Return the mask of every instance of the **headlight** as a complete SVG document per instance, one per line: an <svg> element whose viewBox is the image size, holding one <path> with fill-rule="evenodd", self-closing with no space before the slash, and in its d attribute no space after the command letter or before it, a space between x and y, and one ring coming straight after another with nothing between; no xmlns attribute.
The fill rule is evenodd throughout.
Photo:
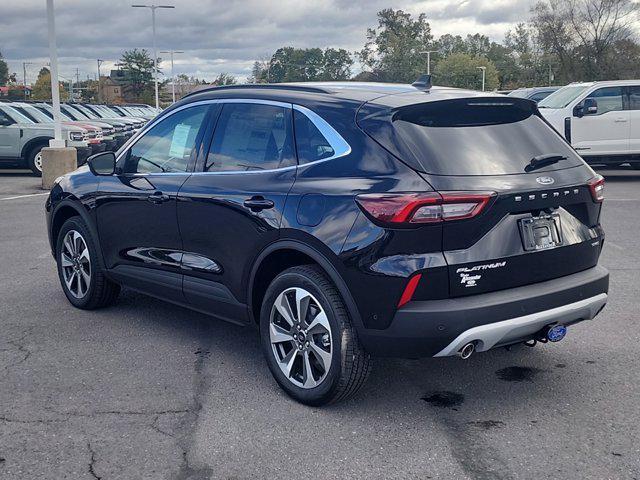
<svg viewBox="0 0 640 480"><path fill-rule="evenodd" d="M81 132L70 131L69 134L69 140L74 141L82 141L83 139L83 133Z"/></svg>

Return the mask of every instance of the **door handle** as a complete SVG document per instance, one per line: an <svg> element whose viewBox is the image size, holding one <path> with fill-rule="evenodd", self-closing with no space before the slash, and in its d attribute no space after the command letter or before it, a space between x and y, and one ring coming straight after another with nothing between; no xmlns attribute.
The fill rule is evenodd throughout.
<svg viewBox="0 0 640 480"><path fill-rule="evenodd" d="M253 198L247 199L243 202L244 207L251 209L251 211L256 212L266 209L270 209L274 207L274 202L261 196L254 196Z"/></svg>
<svg viewBox="0 0 640 480"><path fill-rule="evenodd" d="M627 119L623 118L615 118L614 121L616 123L626 123L627 121Z"/></svg>
<svg viewBox="0 0 640 480"><path fill-rule="evenodd" d="M155 204L160 204L169 201L170 199L169 195L164 194L160 191L157 191L147 197L147 200Z"/></svg>

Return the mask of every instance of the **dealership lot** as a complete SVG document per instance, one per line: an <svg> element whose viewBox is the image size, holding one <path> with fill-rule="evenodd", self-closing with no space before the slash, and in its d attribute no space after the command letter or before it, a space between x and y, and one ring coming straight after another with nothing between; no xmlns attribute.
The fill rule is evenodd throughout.
<svg viewBox="0 0 640 480"><path fill-rule="evenodd" d="M17 172L0 172L0 293L0 479L266 478L306 476L310 478L640 478L640 415L638 353L640 324L637 271L640 259L640 170L601 170L608 180L603 222L607 235L602 264L611 270L610 302L597 320L576 325L559 345L494 350L463 361L456 358L414 360L378 359L366 387L350 401L323 409L307 408L288 399L276 385L261 357L257 333L125 290L115 307L89 313L71 308L61 291L46 236L39 179Z"/></svg>

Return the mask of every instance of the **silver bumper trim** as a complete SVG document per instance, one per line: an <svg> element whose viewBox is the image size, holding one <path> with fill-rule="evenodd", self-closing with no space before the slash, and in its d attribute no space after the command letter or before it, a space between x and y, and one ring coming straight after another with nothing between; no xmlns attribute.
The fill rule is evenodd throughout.
<svg viewBox="0 0 640 480"><path fill-rule="evenodd" d="M476 342L476 351L486 351L498 344L506 344L519 339L529 337L537 332L547 325L555 323L571 323L576 321L593 319L605 305L608 297L606 293L602 293L593 297L552 309L493 323L478 326L465 331L461 334L446 347L434 356L439 357L456 355L463 346L470 342Z"/></svg>

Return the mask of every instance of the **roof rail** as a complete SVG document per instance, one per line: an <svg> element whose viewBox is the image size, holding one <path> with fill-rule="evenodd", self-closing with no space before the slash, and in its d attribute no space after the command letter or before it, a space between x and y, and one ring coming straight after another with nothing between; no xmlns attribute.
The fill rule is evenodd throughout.
<svg viewBox="0 0 640 480"><path fill-rule="evenodd" d="M422 74L416 81L411 84L414 87L420 90L427 91L428 91L432 88L432 84L431 75L429 74Z"/></svg>
<svg viewBox="0 0 640 480"><path fill-rule="evenodd" d="M181 98L185 98L204 92L208 92L224 90L232 90L253 89L276 90L290 90L313 93L332 93L328 89L317 86L306 86L297 84L280 83L276 84L241 84L233 85L215 86L207 87L197 90L186 95Z"/></svg>

